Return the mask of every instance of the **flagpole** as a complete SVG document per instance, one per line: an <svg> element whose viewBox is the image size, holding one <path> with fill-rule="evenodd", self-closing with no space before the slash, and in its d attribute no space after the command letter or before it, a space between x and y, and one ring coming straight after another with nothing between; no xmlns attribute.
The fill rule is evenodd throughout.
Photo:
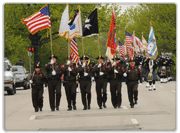
<svg viewBox="0 0 180 133"><path fill-rule="evenodd" d="M134 57L135 55L135 47L136 47L134 43L135 41L135 29L133 32L134 39L133 37L133 43L134 49L133 47L134 53Z"/></svg>
<svg viewBox="0 0 180 133"><path fill-rule="evenodd" d="M53 55L52 44L52 39L51 28L50 30L50 34L51 46L51 55Z"/></svg>
<svg viewBox="0 0 180 133"><path fill-rule="evenodd" d="M68 60L70 60L70 47L69 40L70 42L69 37L69 32L67 33L68 35ZM70 70L69 72L69 78L70 76Z"/></svg>
<svg viewBox="0 0 180 133"><path fill-rule="evenodd" d="M98 41L99 53L99 63L100 61L100 48L99 37L99 33L98 35ZM100 73L101 71L101 66L100 68Z"/></svg>
<svg viewBox="0 0 180 133"><path fill-rule="evenodd" d="M53 55L52 44L52 39L51 28L50 29L50 35L51 47L51 55ZM50 15L48 14L49 12L49 5L48 3L48 8L47 15ZM48 35L48 32L47 33Z"/></svg>

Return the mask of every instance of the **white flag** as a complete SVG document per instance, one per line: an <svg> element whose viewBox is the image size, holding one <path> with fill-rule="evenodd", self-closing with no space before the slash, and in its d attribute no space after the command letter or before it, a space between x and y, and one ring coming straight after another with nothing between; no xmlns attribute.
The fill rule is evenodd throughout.
<svg viewBox="0 0 180 133"><path fill-rule="evenodd" d="M148 47L148 43L147 42L143 36L142 34L142 40L143 48L141 49L143 53L144 50L146 52Z"/></svg>
<svg viewBox="0 0 180 133"><path fill-rule="evenodd" d="M66 34L68 31L69 33L69 24L68 26L69 18L69 13L68 12L69 4L67 4L65 9L62 15L59 29L59 36L63 37L65 33Z"/></svg>
<svg viewBox="0 0 180 133"><path fill-rule="evenodd" d="M109 47L108 46L106 52L105 56L109 58L108 59L112 62L113 62L112 59L113 59L113 55L111 53L111 48Z"/></svg>
<svg viewBox="0 0 180 133"><path fill-rule="evenodd" d="M81 14L80 9L79 11L74 19L73 23L70 25L69 26L69 34L70 35L66 34L66 39L68 39L69 37L70 40L74 38L75 37L81 37L82 35L82 29L81 18Z"/></svg>
<svg viewBox="0 0 180 133"><path fill-rule="evenodd" d="M147 52L149 56L154 58L155 60L158 54L157 46L155 37L153 29L153 27L151 26L149 34L148 44L148 48Z"/></svg>

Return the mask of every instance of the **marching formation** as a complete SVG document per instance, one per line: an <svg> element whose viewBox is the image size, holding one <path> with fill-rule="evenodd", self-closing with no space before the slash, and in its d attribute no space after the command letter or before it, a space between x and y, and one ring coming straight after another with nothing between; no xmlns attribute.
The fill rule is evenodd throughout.
<svg viewBox="0 0 180 133"><path fill-rule="evenodd" d="M32 84L32 99L33 105L35 112L42 111L43 105L43 92L46 88L42 88L44 83L47 88L48 85L49 99L50 107L51 111L59 110L60 101L61 97L61 83L63 83L65 90L68 107L67 111L75 110L77 109L76 104L76 90L78 82L80 87L82 102L83 106L84 106L83 110L91 109L91 87L92 79L95 79L96 84L97 104L100 108L98 109L107 108L106 104L107 98L107 83L110 82L110 89L112 106L115 108L121 108L122 98L121 89L123 81L126 81L128 97L130 103L130 107L133 108L138 102L138 85L142 85L142 81L147 81L147 86L145 86L149 88L149 91L156 90L155 81L160 78L161 83L165 83L172 78L170 76L171 69L171 65L175 65L171 58L171 54L166 53L166 57L163 52L161 57L156 61L148 57L144 57L138 53L136 57L125 59L117 56L113 58L113 62L107 61L104 60L104 57L100 56L97 57L98 63L96 64L87 56L81 57L79 63L72 63L72 59L67 57L67 60L65 65L56 62L57 56L53 55L49 58L50 62L44 66L47 73L47 78L41 70L40 71L41 67L40 63L37 64L34 72L30 79L30 83ZM158 67L157 75L155 70Z"/></svg>
<svg viewBox="0 0 180 133"><path fill-rule="evenodd" d="M161 83L165 83L171 79L170 72L171 74L171 65L175 65L172 59L172 54L163 52L159 59L155 60L158 55L158 51L154 31L150 20L150 29L148 43L147 43L142 34L142 41L137 37L135 35L135 30L132 34L125 29L125 35L124 46L118 38L119 46L116 45L116 18L114 6L113 7L110 29L106 45L107 47L106 55L109 60L105 60L100 53L99 32L98 26L97 7L94 10L86 19L83 26L81 23L81 14L80 5L69 22L69 4L67 4L61 18L58 36L68 38L68 55L66 63L63 65L56 62L57 56L53 55L51 29L49 5L43 6L39 11L25 19L22 19L23 24L26 24L31 34L34 34L40 30L46 28L50 29L51 53L52 57L49 57L50 62L44 66L47 74L47 78L43 72L39 69L41 68L40 63L38 63L30 79L30 83L32 84L32 101L35 112L42 111L43 103L43 84L48 85L49 99L50 107L51 111L59 110L59 107L61 99L61 83L63 83L66 95L68 107L67 111L75 110L77 109L76 104L76 89L79 82L81 93L82 103L84 107L83 110L91 109L91 87L92 79L95 79L96 84L97 104L99 109L106 108L107 94L107 83L110 82L111 101L114 108L121 108L122 98L121 90L122 82L126 81L128 97L130 103L130 107L133 108L138 102L138 87L144 81L148 82L146 86L149 91L156 90L155 83L159 79ZM99 62L96 64L91 60L89 56L85 56L84 51L83 37L98 35L98 40L99 56L95 59ZM78 49L75 37L82 37L82 58L79 57ZM146 56L142 56L144 51ZM70 40L72 44L69 44Z"/></svg>

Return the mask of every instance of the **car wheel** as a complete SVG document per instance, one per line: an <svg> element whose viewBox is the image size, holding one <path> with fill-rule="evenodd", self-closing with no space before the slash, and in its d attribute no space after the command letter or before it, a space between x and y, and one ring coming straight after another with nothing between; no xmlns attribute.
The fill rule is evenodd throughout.
<svg viewBox="0 0 180 133"><path fill-rule="evenodd" d="M16 94L16 86L14 85L13 84L14 94Z"/></svg>
<svg viewBox="0 0 180 133"><path fill-rule="evenodd" d="M15 94L14 89L14 88L11 90L9 90L7 91L8 95L14 95Z"/></svg>

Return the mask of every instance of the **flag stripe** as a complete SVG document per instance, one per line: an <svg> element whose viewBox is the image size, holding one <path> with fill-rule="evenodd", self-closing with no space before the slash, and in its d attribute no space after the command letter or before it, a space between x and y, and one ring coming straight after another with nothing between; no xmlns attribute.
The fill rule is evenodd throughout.
<svg viewBox="0 0 180 133"><path fill-rule="evenodd" d="M77 44L74 37L71 41L70 47L72 60L73 62L77 63L78 59L79 61L78 50Z"/></svg>
<svg viewBox="0 0 180 133"><path fill-rule="evenodd" d="M36 13L25 19L24 18L22 22L27 25L28 28L31 33L33 34L42 29L47 28L51 28L51 25L49 13L49 7L47 6L45 6Z"/></svg>

